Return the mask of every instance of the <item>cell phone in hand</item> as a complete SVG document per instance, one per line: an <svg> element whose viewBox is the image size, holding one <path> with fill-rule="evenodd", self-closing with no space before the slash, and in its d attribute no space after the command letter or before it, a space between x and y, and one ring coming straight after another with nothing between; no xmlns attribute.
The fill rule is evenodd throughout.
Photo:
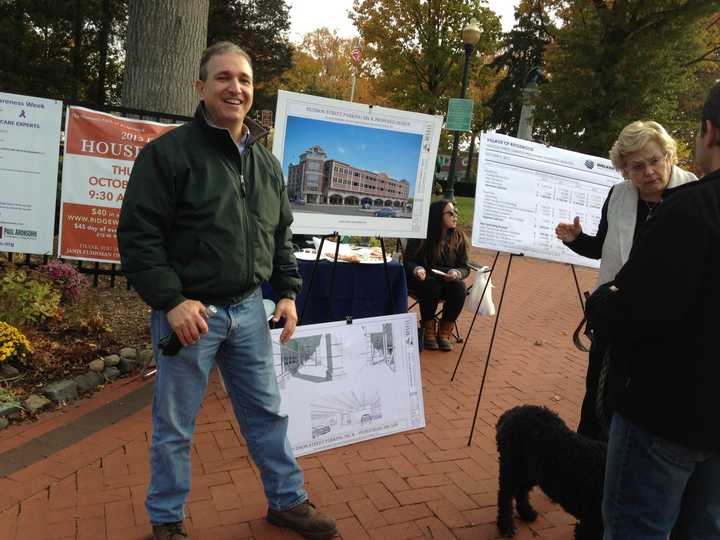
<svg viewBox="0 0 720 540"><path fill-rule="evenodd" d="M183 346L179 338L173 330L171 333L161 338L158 343L158 347L165 356L173 356L177 355ZM211 304L206 307L206 311L208 318L218 313L217 312L217 308Z"/></svg>

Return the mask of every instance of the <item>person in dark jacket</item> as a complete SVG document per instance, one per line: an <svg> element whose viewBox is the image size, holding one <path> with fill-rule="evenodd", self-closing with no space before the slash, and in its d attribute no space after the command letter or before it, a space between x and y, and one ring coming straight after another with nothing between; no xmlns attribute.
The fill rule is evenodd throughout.
<svg viewBox="0 0 720 540"><path fill-rule="evenodd" d="M466 290L463 280L469 275L467 241L465 235L457 229L458 213L452 202L446 200L434 201L430 206L426 240L410 240L405 248L404 263L408 281L408 287L412 294L418 298L421 315L421 324L424 331L423 346L427 349L453 350L450 338L452 330L465 302ZM444 302L442 318L436 328L435 314L440 300Z"/></svg>
<svg viewBox="0 0 720 540"><path fill-rule="evenodd" d="M602 207L600 222L596 235L583 233L579 217L575 217L573 223L559 223L556 228L556 235L568 248L582 256L601 260L597 281L598 286L612 280L625 262L643 226L660 204L667 190L697 179L695 175L677 166L676 143L661 125L652 121L635 121L623 128L609 152L612 163L625 179L612 187ZM601 363L606 348L604 336L595 330L589 355L586 382L586 393L582 404L577 433L598 440L607 441L607 428L601 424L596 414L597 389Z"/></svg>
<svg viewBox="0 0 720 540"><path fill-rule="evenodd" d="M697 168L707 173L701 180L674 188L645 226L628 259L611 284L603 285L588 299L588 318L594 325L606 329L611 339L611 363L625 374L616 390L616 406L611 425L604 490L603 513L606 540L665 540L673 529L672 537L685 540L720 539L720 431L718 427L720 364L715 340L720 326L720 281L717 277L720 261L720 84L714 85L704 106L696 147Z"/></svg>
<svg viewBox="0 0 720 540"><path fill-rule="evenodd" d="M196 418L213 365L217 361L247 447L260 472L269 507L267 518L271 524L289 527L309 538L330 538L337 532L334 520L314 508L303 487L304 479L287 439L288 417L279 414L280 399L273 363L272 346L259 284L268 280L280 297L273 318L286 320L280 341L287 342L294 330L297 319L294 299L301 283L291 241L292 216L279 162L257 140L266 132L246 117L253 101L253 72L249 56L233 43L221 42L206 49L202 56L196 88L202 98L192 121L147 144L136 159L123 203L118 228L118 241L124 273L143 299L152 307L151 332L158 368L153 407L153 435L150 453L151 477L146 503L155 540L175 540L186 538L183 507L190 488L190 446ZM183 346L174 357L159 347L161 339L175 332Z"/></svg>

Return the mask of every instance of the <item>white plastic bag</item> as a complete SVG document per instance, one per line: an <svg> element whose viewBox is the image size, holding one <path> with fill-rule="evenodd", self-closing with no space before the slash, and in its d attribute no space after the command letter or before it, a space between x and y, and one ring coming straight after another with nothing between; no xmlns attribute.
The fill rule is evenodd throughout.
<svg viewBox="0 0 720 540"><path fill-rule="evenodd" d="M496 314L496 310L492 298L492 291L493 287L492 282L489 278L489 272L477 271L474 283L467 297L464 305L464 309L474 314L480 303L479 315L492 316ZM485 289L485 293L481 302L481 296ZM487 289L485 288L488 281Z"/></svg>

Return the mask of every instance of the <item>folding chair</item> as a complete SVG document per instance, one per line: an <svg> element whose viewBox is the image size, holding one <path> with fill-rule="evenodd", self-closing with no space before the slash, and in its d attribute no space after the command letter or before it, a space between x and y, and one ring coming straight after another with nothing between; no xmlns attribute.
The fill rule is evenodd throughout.
<svg viewBox="0 0 720 540"><path fill-rule="evenodd" d="M454 328L451 336L455 339L456 343L461 343L465 340L460 334L456 319L454 323ZM490 268L486 266L477 265L469 261L468 266L472 271L479 272L486 272L490 270ZM444 301L441 300L438 305L438 309L433 317L438 323L442 316L444 308ZM408 296L415 301L408 307L408 311L412 310L415 306L419 304L419 300L411 290L408 291ZM472 284L466 288L466 296L469 294L474 284Z"/></svg>

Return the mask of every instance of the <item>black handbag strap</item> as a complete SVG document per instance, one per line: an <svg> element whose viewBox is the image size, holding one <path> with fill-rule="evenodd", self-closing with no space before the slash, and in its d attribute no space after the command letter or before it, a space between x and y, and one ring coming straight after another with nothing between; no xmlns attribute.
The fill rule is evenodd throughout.
<svg viewBox="0 0 720 540"><path fill-rule="evenodd" d="M574 329L572 340L577 349L583 352L589 353L590 349L580 340L580 336L581 332L584 335L592 342L592 334L590 330L587 326L587 320L585 316L583 317L575 330ZM590 295L590 294L587 290L583 293L586 302Z"/></svg>
<svg viewBox="0 0 720 540"><path fill-rule="evenodd" d="M587 327L587 321L584 316L575 330L574 329L572 340L577 349L583 352L589 353L590 349L581 341L580 336L582 334L589 338L592 342L592 337L588 328Z"/></svg>
<svg viewBox="0 0 720 540"><path fill-rule="evenodd" d="M608 435L613 412L611 406L609 393L610 391L610 384L609 379L611 356L611 345L608 344L603 354L601 370L599 374L595 406L596 417L604 435Z"/></svg>

